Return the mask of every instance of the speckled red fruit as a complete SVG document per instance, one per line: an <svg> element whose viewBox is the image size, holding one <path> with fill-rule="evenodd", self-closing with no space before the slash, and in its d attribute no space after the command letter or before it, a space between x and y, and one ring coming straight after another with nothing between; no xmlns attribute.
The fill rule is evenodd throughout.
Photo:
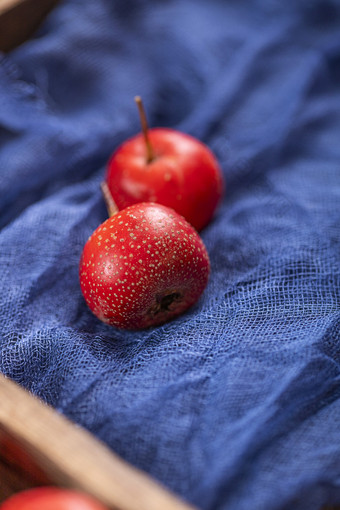
<svg viewBox="0 0 340 510"><path fill-rule="evenodd" d="M208 147L198 140L186 134L171 129L161 128L149 129L148 133L155 157L151 162L147 164L145 140L142 133L124 142L112 156L108 164L107 177L107 184L119 210L136 203L146 201L156 202L171 207L186 218L188 222L199 231L210 221L221 199L223 188L222 174L217 161Z"/></svg>
<svg viewBox="0 0 340 510"><path fill-rule="evenodd" d="M82 292L89 307L99 319L113 326L128 329L140 329L161 324L181 314L198 300L207 284L210 267L207 251L199 235L187 221L173 210L161 205L152 203L141 203L126 208L108 219L96 229L85 244L80 263L80 281Z"/></svg>
<svg viewBox="0 0 340 510"><path fill-rule="evenodd" d="M74 491L62 489L55 487L41 487L20 492L14 495L7 500L0 506L0 510L85 510L105 510L105 507L88 496L84 494Z"/></svg>

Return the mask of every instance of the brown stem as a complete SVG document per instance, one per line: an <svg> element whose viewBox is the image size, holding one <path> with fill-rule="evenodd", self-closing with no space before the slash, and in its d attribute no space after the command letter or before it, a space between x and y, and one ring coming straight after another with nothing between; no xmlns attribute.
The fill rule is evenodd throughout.
<svg viewBox="0 0 340 510"><path fill-rule="evenodd" d="M107 184L104 180L101 184L101 189L103 196L107 209L109 217L113 216L115 214L119 211L118 207L114 200Z"/></svg>
<svg viewBox="0 0 340 510"><path fill-rule="evenodd" d="M155 158L153 149L149 138L148 131L148 125L146 115L142 101L141 97L139 96L135 96L135 101L138 107L140 119L141 124L147 151L147 163L148 163L152 162Z"/></svg>

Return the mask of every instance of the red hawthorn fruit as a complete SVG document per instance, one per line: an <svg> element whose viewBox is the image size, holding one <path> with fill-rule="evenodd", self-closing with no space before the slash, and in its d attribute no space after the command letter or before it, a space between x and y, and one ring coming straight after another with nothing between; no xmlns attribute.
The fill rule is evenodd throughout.
<svg viewBox="0 0 340 510"><path fill-rule="evenodd" d="M139 105L143 132L123 143L112 155L108 164L106 179L111 194L119 209L123 209L135 203L151 201L165 205L172 208L180 214L199 231L209 223L221 199L223 191L223 181L221 169L215 157L208 147L196 138L175 130L166 128L160 128L148 129L144 110L139 97L135 99Z"/></svg>
<svg viewBox="0 0 340 510"><path fill-rule="evenodd" d="M207 284L210 268L209 257L202 240L192 226L181 216L171 209L161 205L148 202L133 205L113 215L98 227L85 244L81 258L79 272L81 289L88 306L99 319L113 326L126 329L140 329L158 325L172 319L185 311L198 300Z"/></svg>
<svg viewBox="0 0 340 510"><path fill-rule="evenodd" d="M103 505L86 495L76 491L63 489L55 487L40 487L19 492L8 499L0 506L0 510L73 510L108 510Z"/></svg>

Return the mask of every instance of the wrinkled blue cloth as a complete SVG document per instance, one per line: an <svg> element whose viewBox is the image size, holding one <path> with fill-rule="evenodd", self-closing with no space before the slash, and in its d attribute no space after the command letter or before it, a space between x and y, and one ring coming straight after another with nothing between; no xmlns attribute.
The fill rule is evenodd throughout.
<svg viewBox="0 0 340 510"><path fill-rule="evenodd" d="M340 209L340 3L332 0L265 1L141 0L67 0L58 6L31 40L0 59L0 304L1 371L95 434L128 461L154 477L203 510L319 510L322 504L340 502L340 273L339 269ZM110 154L120 143L140 130L134 97L137 93L143 97L151 126L168 126L190 133L209 145L220 161L226 181L226 194L214 220L201 234L211 257L212 271L209 285L200 301L188 313L161 327L140 332L126 332L104 325L93 316L82 298L78 278L78 261L87 236L107 217L99 186Z"/></svg>

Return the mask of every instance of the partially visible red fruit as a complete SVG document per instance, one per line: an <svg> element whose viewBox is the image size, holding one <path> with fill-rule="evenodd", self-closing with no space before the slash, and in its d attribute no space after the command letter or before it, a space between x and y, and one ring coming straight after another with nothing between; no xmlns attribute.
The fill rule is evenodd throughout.
<svg viewBox="0 0 340 510"><path fill-rule="evenodd" d="M8 499L0 506L0 510L104 510L107 508L85 494L76 491L63 489L55 487L39 487L29 490L23 491L12 496Z"/></svg>
<svg viewBox="0 0 340 510"><path fill-rule="evenodd" d="M158 325L172 319L185 311L198 300L207 284L210 267L208 254L202 240L192 226L181 216L171 209L154 203L139 203L123 210L108 219L95 230L86 243L81 257L79 273L82 292L89 307L98 318L111 325L126 329L139 329Z"/></svg>
<svg viewBox="0 0 340 510"><path fill-rule="evenodd" d="M172 208L185 217L187 221L199 231L209 223L220 201L223 190L222 172L216 159L208 147L200 141L193 137L173 129L161 128L148 129L145 115L140 98L136 98L140 107L143 133L132 138L123 143L111 157L108 166L106 180L113 198L120 210L135 203L148 201L160 203Z"/></svg>

